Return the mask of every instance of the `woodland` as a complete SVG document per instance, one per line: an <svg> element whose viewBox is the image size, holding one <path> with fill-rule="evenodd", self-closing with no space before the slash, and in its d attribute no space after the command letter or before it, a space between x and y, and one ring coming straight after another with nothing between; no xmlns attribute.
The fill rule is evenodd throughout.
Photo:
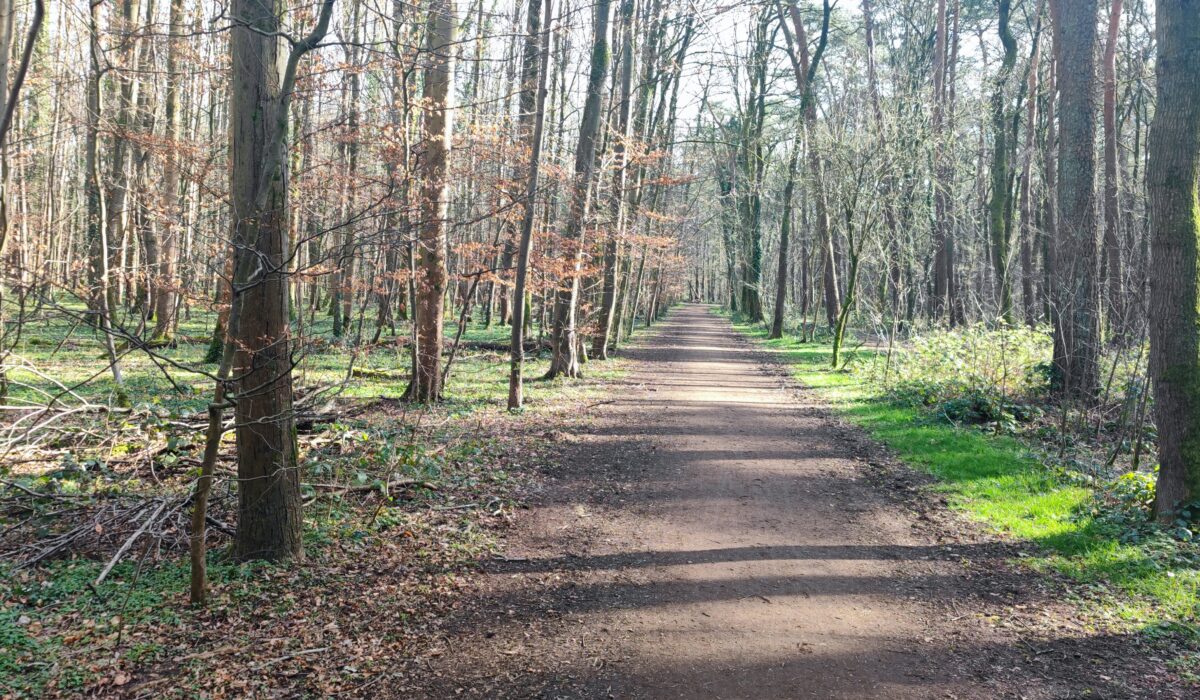
<svg viewBox="0 0 1200 700"><path fill-rule="evenodd" d="M1200 674L1200 0L0 0L0 697L1194 697ZM888 655L892 641L937 647L923 662ZM873 637L852 625L872 605L891 636Z"/></svg>

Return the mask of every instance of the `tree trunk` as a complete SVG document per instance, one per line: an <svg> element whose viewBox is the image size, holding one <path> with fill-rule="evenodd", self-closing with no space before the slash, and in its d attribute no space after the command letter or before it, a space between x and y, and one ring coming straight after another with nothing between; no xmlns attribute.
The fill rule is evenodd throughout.
<svg viewBox="0 0 1200 700"><path fill-rule="evenodd" d="M1020 243L1020 255L1022 271L1022 309L1025 323L1031 327L1037 323L1037 309L1035 287L1034 256L1034 239L1036 232L1034 217L1032 188L1033 184L1032 171L1037 127L1037 98L1039 71L1040 50L1036 45L1030 59L1031 63L1028 76L1024 149L1020 182L1020 194L1019 209L1021 222Z"/></svg>
<svg viewBox="0 0 1200 700"><path fill-rule="evenodd" d="M299 57L318 43L327 28L333 0L325 0L317 31L285 53L280 37L284 0L233 0L230 13L235 23L230 31L232 75L229 113L232 234L236 255L228 336L235 350L232 359L237 442L239 514L235 550L238 559L278 560L303 557L302 538L303 523L297 446L293 410L291 341L289 335L287 159L289 104Z"/></svg>
<svg viewBox="0 0 1200 700"><path fill-rule="evenodd" d="M617 296L617 274L625 224L625 185L627 177L626 159L627 143L630 137L629 127L634 49L634 0L623 0L620 11L622 44L620 61L621 69L616 119L613 129L613 180L609 197L610 230L605 243L602 298L599 313L597 334L593 341L592 354L598 361L607 359L608 348Z"/></svg>
<svg viewBox="0 0 1200 700"><path fill-rule="evenodd" d="M1054 362L1060 389L1065 396L1086 401L1094 400L1098 387L1099 325L1097 276L1098 272L1095 179L1095 150L1097 0L1054 0L1054 38L1059 70L1058 231L1052 242L1056 267L1051 308L1054 327Z"/></svg>
<svg viewBox="0 0 1200 700"><path fill-rule="evenodd" d="M416 297L414 307L416 314L416 342L414 346L414 374L408 390L408 399L424 403L438 401L442 395L440 363L443 340L444 299L447 285L446 252L449 196L448 164L453 128L453 68L455 45L454 0L434 0L429 10L425 48L430 60L424 74L424 137L418 163L422 184L417 252Z"/></svg>
<svg viewBox="0 0 1200 700"><path fill-rule="evenodd" d="M1200 236L1200 193L1196 187L1200 173L1200 21L1200 0L1158 0L1157 5L1157 104L1150 132L1147 176L1150 201L1153 258L1150 303L1150 372L1154 382L1154 406L1160 467L1154 508L1156 519L1169 523L1181 507L1200 496L1200 282L1198 278L1198 240Z"/></svg>
<svg viewBox="0 0 1200 700"><path fill-rule="evenodd" d="M553 378L560 375L575 378L581 374L576 335L576 320L579 285L579 273L582 264L584 223L590 204L591 181L595 162L596 144L602 109L603 90L609 62L609 46L608 33L610 9L610 0L598 0L595 13L595 25L586 100L581 120L575 160L571 197L563 235L570 267L566 277L559 282L556 294L551 344L552 350L551 364L546 377Z"/></svg>
<svg viewBox="0 0 1200 700"><path fill-rule="evenodd" d="M152 337L158 340L169 340L173 335L176 323L177 289L176 265L181 207L179 187L180 183L179 153L170 153L164 158L162 192L164 217L160 232L159 258L154 280L155 292L155 328ZM165 129L167 138L177 144L181 136L181 125L179 103L181 46L176 35L182 32L183 0L170 0L167 32L167 83L165 99Z"/></svg>
<svg viewBox="0 0 1200 700"><path fill-rule="evenodd" d="M784 329L784 315L788 277L790 238L793 214L793 198L800 145L798 142L794 147L789 162L786 181L783 193L783 211L781 217L777 275L772 323L769 339L783 338Z"/></svg>
<svg viewBox="0 0 1200 700"><path fill-rule="evenodd" d="M86 84L86 106L87 118L85 142L85 200L87 223L87 238L89 243L91 262L89 269L92 285L89 301L90 309L97 317L97 325L101 331L106 352L117 393L118 402L127 405L121 364L116 352L111 323L112 306L109 233L107 225L107 215L101 184L99 148L100 123L102 114L101 81L103 53L99 37L98 4L91 4L90 9L90 70Z"/></svg>
<svg viewBox="0 0 1200 700"><path fill-rule="evenodd" d="M817 112L813 82L828 40L831 2L824 0L821 33L811 59L808 52L808 40L799 11L794 1L789 3L788 10L791 21L791 32L782 16L781 23L796 80L802 94L801 107L807 144L809 190L813 198L817 240L821 248L824 271L824 291L827 322L831 331L836 328L841 305L838 278L839 259L829 218L825 189L822 158L816 143Z"/></svg>
<svg viewBox="0 0 1200 700"><path fill-rule="evenodd" d="M535 212L534 201L538 185L544 128L551 27L553 17L551 0L530 0L524 60L526 65L536 66L536 89L531 81L524 84L523 89L536 90L532 129L528 136L530 156L525 193L523 219L517 251L517 264L513 297L514 314L511 325L509 394L507 408L514 410L523 407L523 373L525 326L524 319L528 317L527 282ZM537 14L539 4L544 4L544 30L539 25Z"/></svg>
<svg viewBox="0 0 1200 700"><path fill-rule="evenodd" d="M948 69L948 29L946 0L937 0L936 25L933 72L933 125L934 209L933 234L935 245L934 272L934 293L933 314L936 319L951 319L954 281L953 236L949 220L950 201L949 192L949 168L945 154L946 106L947 101L946 80Z"/></svg>
<svg viewBox="0 0 1200 700"><path fill-rule="evenodd" d="M1123 282L1124 278L1119 231L1120 224L1116 103L1117 82L1116 75L1116 44L1118 37L1124 0L1112 0L1108 24L1108 33L1104 51L1103 116L1104 151L1104 230L1102 266L1104 283L1105 305L1110 333L1121 333L1124 329L1125 310Z"/></svg>
<svg viewBox="0 0 1200 700"><path fill-rule="evenodd" d="M1009 125L1008 82L1015 66L1017 47L1010 26L1011 0L999 0L999 33L1004 52L1000 69L995 81L991 107L993 146L993 157L990 174L991 198L988 205L991 254L999 315L1004 321L1011 324L1013 320L1012 291L1009 267L1011 245L1012 207L1010 181L1012 142Z"/></svg>

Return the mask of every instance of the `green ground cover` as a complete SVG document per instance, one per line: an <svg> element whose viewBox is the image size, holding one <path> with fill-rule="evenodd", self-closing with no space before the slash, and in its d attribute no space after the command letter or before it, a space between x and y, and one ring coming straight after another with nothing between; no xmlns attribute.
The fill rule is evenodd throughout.
<svg viewBox="0 0 1200 700"><path fill-rule="evenodd" d="M852 350L843 370L830 369L831 345L823 342L800 343L793 337L767 341L765 328L738 322L734 326L791 369L796 378L821 394L837 411L894 451L906 463L938 478L936 488L954 508L1012 538L1036 543L1039 554L1027 560L1030 566L1067 575L1103 602L1096 614L1115 623L1149 630L1180 629L1194 636L1200 610L1200 555L1189 534L1167 531L1145 522L1139 507L1122 511L1122 504L1145 505L1149 475L1126 475L1099 487L1093 481L1048 465L1038 458L1038 446L1029 440L953 424L936 410L899 399L870 381L863 365L875 349Z"/></svg>

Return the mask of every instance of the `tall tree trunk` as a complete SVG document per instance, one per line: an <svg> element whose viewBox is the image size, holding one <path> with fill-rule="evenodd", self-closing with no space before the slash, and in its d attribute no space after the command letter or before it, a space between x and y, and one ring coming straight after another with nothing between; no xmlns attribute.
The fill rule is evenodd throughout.
<svg viewBox="0 0 1200 700"><path fill-rule="evenodd" d="M130 138L135 100L141 76L137 75L135 65L138 42L135 32L136 0L121 0L119 17L113 19L113 31L121 37L118 51L120 67L113 72L117 101L114 120L110 159L109 189L106 198L106 224L110 275L114 267L122 272L121 255L129 221L128 200L130 185ZM117 279L109 279L108 302L110 313L115 313L119 302L124 296L121 292L129 280L119 273Z"/></svg>
<svg viewBox="0 0 1200 700"><path fill-rule="evenodd" d="M783 207L780 226L780 241L778 253L778 264L772 325L769 337L774 339L783 337L785 303L787 289L791 231L793 214L793 199L800 143L795 143L789 162L785 186L783 192Z"/></svg>
<svg viewBox="0 0 1200 700"><path fill-rule="evenodd" d="M813 198L817 240L820 245L824 270L823 276L826 318L830 329L835 330L841 307L840 290L838 282L839 258L829 217L825 188L822 157L816 143L817 110L813 85L828 39L832 6L829 0L823 1L822 26L816 49L810 59L807 36L798 7L793 0L787 7L792 24L790 32L785 19L780 18L792 65L802 95L801 110L804 121L807 144L809 190Z"/></svg>
<svg viewBox="0 0 1200 700"><path fill-rule="evenodd" d="M605 242L602 297L599 312L597 336L593 340L592 355L599 360L606 360L607 356L617 294L617 275L625 225L625 185L627 177L626 157L627 143L630 137L629 128L634 50L634 24L635 0L622 0L620 12L622 41L620 58L621 70L616 112L616 122L612 130L613 148L613 180L609 196L610 230Z"/></svg>
<svg viewBox="0 0 1200 700"><path fill-rule="evenodd" d="M332 334L336 339L345 336L352 321L352 308L355 295L355 254L357 245L356 228L352 222L357 192L358 147L360 78L358 65L360 24L360 1L351 0L350 29L351 36L347 48L348 77L343 92L346 108L346 129L340 148L344 166L343 181L344 185L341 195L338 234L339 241L334 246L335 271L332 277Z"/></svg>
<svg viewBox="0 0 1200 700"><path fill-rule="evenodd" d="M102 112L101 85L103 51L100 44L99 13L100 0L91 0L89 22L90 70L86 84L86 107L87 117L85 143L85 197L87 232L91 258L90 271L92 286L89 302L103 336L103 340L119 403L127 404L121 364L116 352L112 329L111 258L107 215L100 171L99 137Z"/></svg>
<svg viewBox="0 0 1200 700"><path fill-rule="evenodd" d="M1015 65L1017 48L1010 26L1011 0L999 0L999 34L1003 50L1002 62L995 81L991 107L993 146L993 157L990 174L991 196L988 204L991 256L999 315L1007 324L1013 321L1011 280L1009 270L1012 225L1011 176L1012 135L1009 126L1010 112L1008 105L1008 84Z"/></svg>
<svg viewBox="0 0 1200 700"><path fill-rule="evenodd" d="M1200 496L1200 285L1198 256L1200 235L1200 193L1196 187L1200 173L1200 21L1200 0L1158 0L1156 13L1157 65L1157 102L1149 139L1148 180L1153 257L1150 303L1150 372L1154 382L1154 406L1160 464L1154 510L1159 521L1171 522L1181 506Z"/></svg>
<svg viewBox="0 0 1200 700"><path fill-rule="evenodd" d="M176 266L181 215L179 154L173 151L164 157L162 192L163 212L159 251L159 259L154 281L156 289L155 327L153 337L160 340L170 340L176 324L177 290L178 284ZM179 96L181 79L180 62L181 47L177 35L182 32L183 0L170 0L167 32L167 81L164 110L166 136L171 141L177 144L181 136Z"/></svg>
<svg viewBox="0 0 1200 700"><path fill-rule="evenodd" d="M523 373L525 326L524 319L528 316L527 281L535 212L535 198L538 186L544 127L549 63L551 26L553 18L551 0L530 0L524 60L525 64L536 66L536 88L530 83L524 83L523 89L536 90L532 129L528 136L530 156L523 208L523 216L519 242L517 247L511 342L508 408L514 410L523 407ZM540 28L537 13L539 4L543 5L544 19Z"/></svg>
<svg viewBox="0 0 1200 700"><path fill-rule="evenodd" d="M609 28L610 0L597 0L594 34L586 99L579 129L570 202L563 235L569 267L566 277L560 281L555 296L555 306L551 341L552 353L551 364L546 376L550 379L561 375L574 378L581 375L576 335L576 321L579 286L579 273L582 264L584 225L590 203L591 184L595 161L596 144L602 109L603 90L609 63Z"/></svg>
<svg viewBox="0 0 1200 700"><path fill-rule="evenodd" d="M416 297L414 307L416 314L416 342L414 346L414 374L408 390L410 400L426 403L441 400L441 365L444 303L447 281L446 255L449 194L448 163L453 131L453 66L455 50L454 0L434 0L429 9L425 46L430 62L424 74L424 137L417 166L421 174L420 213L417 253Z"/></svg>
<svg viewBox="0 0 1200 700"><path fill-rule="evenodd" d="M230 190L232 237L236 254L226 355L231 354L237 440L239 513L235 549L238 558L277 560L303 557L302 538L303 523L298 456L293 408L291 339L289 331L288 168L287 163L289 104L299 58L319 42L328 26L333 0L325 0L316 31L287 50L279 36L285 0L233 0L230 10L234 23L230 31L232 75L230 99Z"/></svg>
<svg viewBox="0 0 1200 700"><path fill-rule="evenodd" d="M1099 325L1097 276L1099 272L1096 223L1095 156L1097 0L1054 0L1054 38L1059 68L1059 118L1058 231L1052 242L1056 267L1054 274L1055 285L1051 308L1054 325L1054 362L1061 390L1066 396L1087 401L1094 399L1098 387Z"/></svg>
<svg viewBox="0 0 1200 700"><path fill-rule="evenodd" d="M1020 244L1020 255L1022 271L1022 309L1025 323L1031 327L1037 323L1037 308L1035 288L1034 253L1034 241L1036 234L1033 205L1033 186L1032 169L1036 143L1039 70L1040 51L1036 46L1030 58L1031 63L1028 75L1025 138L1023 148L1019 206L1021 223Z"/></svg>
<svg viewBox="0 0 1200 700"><path fill-rule="evenodd" d="M15 7L12 0L0 0L0 116L0 164L0 262L3 258L10 227L8 203L9 169L8 135L12 129L20 92L29 69L35 47L45 16L45 0L35 0L27 38L15 73L11 70L10 55L14 40ZM8 396L9 382L8 375L4 367L8 362L7 350L0 346L0 406L5 403ZM4 315L3 278L0 276L0 340L3 340ZM53 134L58 137L58 99L55 103ZM53 155L55 141L52 137L51 151ZM46 182L51 182L52 178L48 173ZM52 207L47 206L48 215Z"/></svg>
<svg viewBox="0 0 1200 700"><path fill-rule="evenodd" d="M10 64L10 57L14 35L15 6L13 0L0 0L0 114L8 111ZM9 202L8 190L10 181L9 151L5 132L0 132L0 264L3 264L10 229ZM6 366L8 362L8 349L0 346L0 406L6 403L9 391L9 382ZM0 274L0 341L5 340L5 301L4 296L6 280Z"/></svg>
<svg viewBox="0 0 1200 700"><path fill-rule="evenodd" d="M1119 33L1123 4L1123 0L1112 0L1108 22L1108 30L1103 59L1104 82L1103 89L1104 179L1104 231L1102 264L1103 269L1105 305L1110 333L1120 333L1124 331L1125 308L1125 298L1123 265L1119 231L1120 226L1117 127L1116 110L1117 106L1116 45Z"/></svg>
<svg viewBox="0 0 1200 700"><path fill-rule="evenodd" d="M1041 253L1043 260L1042 300L1044 308L1042 312L1044 317L1053 320L1050 307L1053 294L1053 277L1056 266L1053 242L1057 236L1058 209L1057 204L1058 162L1057 158L1058 144L1058 123L1056 118L1057 104L1057 57L1052 54L1048 72L1048 83L1046 93L1046 138L1043 162L1044 195L1042 220Z"/></svg>
<svg viewBox="0 0 1200 700"><path fill-rule="evenodd" d="M936 25L933 72L933 125L934 209L933 234L935 247L934 270L934 296L933 313L935 318L952 320L954 277L953 233L950 223L949 166L947 161L945 140L947 95L946 80L948 69L948 28L946 0L937 0Z"/></svg>

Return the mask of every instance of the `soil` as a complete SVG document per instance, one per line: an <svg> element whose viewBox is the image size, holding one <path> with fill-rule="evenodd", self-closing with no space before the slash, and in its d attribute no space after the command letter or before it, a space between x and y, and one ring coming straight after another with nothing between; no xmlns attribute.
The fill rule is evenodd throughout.
<svg viewBox="0 0 1200 700"><path fill-rule="evenodd" d="M838 420L816 394L802 389L704 305L678 307L652 336L624 352L634 360L631 371L583 426L557 435L559 463L548 475L551 486L508 535L504 556L483 563L473 591L448 621L440 641L402 664L389 691L398 697L699 698L1196 698L1167 667L1161 641L1152 646L1145 636L1102 631L1088 618L1070 584L1017 566L1022 545L1000 541L946 508L922 476L899 464L856 429Z"/></svg>

